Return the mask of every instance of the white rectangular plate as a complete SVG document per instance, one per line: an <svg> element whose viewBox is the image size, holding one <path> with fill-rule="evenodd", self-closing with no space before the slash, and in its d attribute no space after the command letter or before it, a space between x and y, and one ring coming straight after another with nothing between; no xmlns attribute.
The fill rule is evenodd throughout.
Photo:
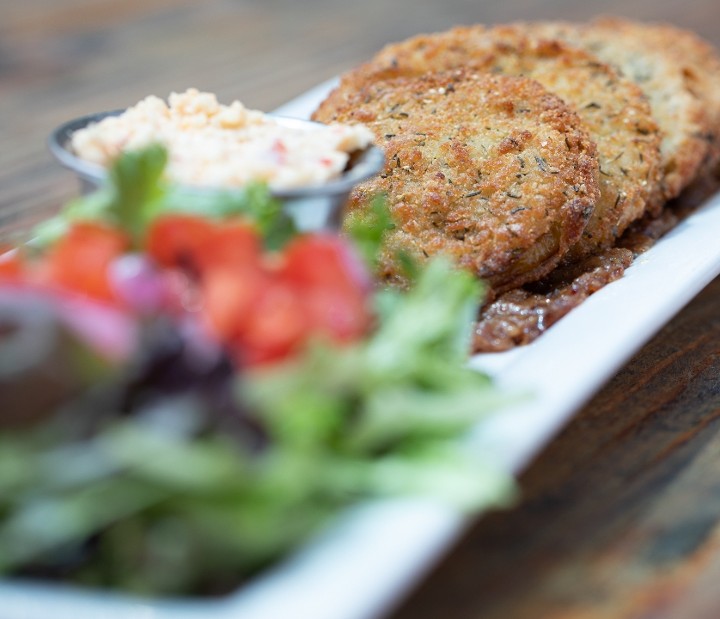
<svg viewBox="0 0 720 619"><path fill-rule="evenodd" d="M12 581L0 582L0 614L3 619L111 619L277 619L285 616L300 619L369 619L386 611L410 588L462 531L466 523L462 515L442 506L424 501L396 500L359 506L341 515L336 524L285 562L227 598L216 601L178 600L153 602L130 597L41 584ZM471 364L490 373L501 387L533 393L532 399L491 419L471 438L510 471L519 472L564 423L663 325L720 272L720 193L638 258L621 279L601 289L531 345L505 353L473 357ZM278 109L277 113L306 118L334 84L328 81Z"/></svg>

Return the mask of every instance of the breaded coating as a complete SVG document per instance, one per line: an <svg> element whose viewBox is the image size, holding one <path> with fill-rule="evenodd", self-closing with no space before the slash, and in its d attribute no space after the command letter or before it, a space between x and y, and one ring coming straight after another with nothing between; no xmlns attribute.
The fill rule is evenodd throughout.
<svg viewBox="0 0 720 619"><path fill-rule="evenodd" d="M562 101L528 78L489 75L460 70L417 77L390 77L368 81L345 95L335 106L323 105L314 117L319 121L361 122L371 128L387 156L384 172L354 190L350 200L350 217L363 213L374 194L385 193L397 227L388 233L382 257L382 274L388 281L403 282L403 272L397 258L399 252L409 252L419 260L442 253L489 283L496 293L532 281L550 271L581 234L599 196L596 148L583 129L580 119Z"/></svg>
<svg viewBox="0 0 720 619"><path fill-rule="evenodd" d="M374 81L394 75L420 75L428 72L463 67L495 74L521 75L535 79L550 91L558 95L578 113L592 139L596 141L600 166L601 195L582 237L566 257L571 261L612 246L625 229L648 210L659 211L662 199L660 188L660 151L661 135L644 95L636 85L590 53L563 43L530 36L524 26L502 26L491 28L471 26L428 35L422 35L385 47L367 64L345 76L340 86L319 109L336 106L348 93Z"/></svg>
<svg viewBox="0 0 720 619"><path fill-rule="evenodd" d="M525 24L526 28L549 37L560 38L574 44L582 46L617 68L641 87L648 97L653 113L664 135L661 148L664 174L664 198L670 199L675 197L707 167L715 164L720 156L720 60L713 47L693 33L667 24L641 23L619 18L601 18L588 24L554 23Z"/></svg>

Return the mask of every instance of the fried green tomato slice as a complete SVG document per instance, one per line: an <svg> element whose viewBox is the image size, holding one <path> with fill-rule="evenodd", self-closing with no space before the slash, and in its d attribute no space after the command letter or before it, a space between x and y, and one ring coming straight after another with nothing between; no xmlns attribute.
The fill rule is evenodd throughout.
<svg viewBox="0 0 720 619"><path fill-rule="evenodd" d="M647 96L654 116L663 133L661 149L662 154L664 195L666 199L674 198L706 168L717 163L720 153L720 61L716 49L693 33L670 25L638 22L619 18L601 18L587 24L552 22L525 25L528 29L545 36L558 38L583 47L620 70L624 75L638 84Z"/></svg>
<svg viewBox="0 0 720 619"><path fill-rule="evenodd" d="M368 63L346 77L333 97L342 98L345 90L355 89L366 83L392 75L419 75L427 72L464 67L495 74L522 75L537 80L548 90L559 96L579 114L589 135L597 144L600 171L601 195L582 237L568 254L568 261L573 261L612 246L628 226L649 211L658 212L663 201L661 186L660 132L652 116L649 104L639 87L587 51L557 41L530 35L523 25L488 28L479 25L457 28L436 34L422 35L385 47Z"/></svg>
<svg viewBox="0 0 720 619"><path fill-rule="evenodd" d="M443 253L487 282L497 292L532 281L550 271L582 233L599 195L596 148L583 129L581 121L560 99L529 78L487 75L460 70L417 77L395 77L367 82L344 97L337 106L324 105L315 115L316 121L362 123L371 128L386 154L386 166L379 176L360 185L350 196L349 217L361 216L375 194L386 194L397 227L387 235L381 262L381 273L389 282L404 283L401 255L405 252L420 260Z"/></svg>

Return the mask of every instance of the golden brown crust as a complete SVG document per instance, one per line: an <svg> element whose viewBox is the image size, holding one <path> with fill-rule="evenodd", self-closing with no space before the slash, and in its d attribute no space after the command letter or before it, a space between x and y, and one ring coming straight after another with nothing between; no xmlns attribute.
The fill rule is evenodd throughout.
<svg viewBox="0 0 720 619"><path fill-rule="evenodd" d="M399 250L410 251L417 259L443 253L488 282L496 290L504 290L535 279L550 271L581 234L598 196L598 167L595 147L582 128L581 120L558 98L531 79L488 75L461 70L418 77L393 77L389 74L348 90L319 109L314 118L321 121L361 122L372 128L388 159L383 174L359 187L351 197L350 210L365 208L371 195L386 192L397 227L388 236L383 257L384 275L390 280L403 279L395 258Z"/></svg>
<svg viewBox="0 0 720 619"><path fill-rule="evenodd" d="M556 41L527 36L528 29L523 26L503 26L487 29L482 26L456 28L445 32L419 36L385 47L367 64L350 73L323 106L333 107L365 84L395 75L418 75L431 71L468 67L478 71L526 76L537 80L550 91L558 95L577 111L590 135L597 143L601 174L601 195L582 238L571 250L568 259L573 260L613 245L616 239L630 223L643 215L648 207L656 211L660 204L660 132L652 117L650 108L641 90L591 54Z"/></svg>
<svg viewBox="0 0 720 619"><path fill-rule="evenodd" d="M596 19L589 24L554 23L526 24L535 32L562 39L586 48L636 82L648 96L653 113L664 135L661 150L663 158L665 200L674 198L708 166L720 157L720 61L715 50L707 43L692 33L666 24L644 23L613 17Z"/></svg>
<svg viewBox="0 0 720 619"><path fill-rule="evenodd" d="M695 193L698 178L720 182L720 57L714 48L694 34L669 25L639 23L617 18L605 18L583 25L560 22L520 23L488 29L478 25L419 37L385 47L371 61L349 73L318 110L317 118L331 119L337 110L363 109L370 91L369 84L467 66L476 72L496 72L533 77L576 108L598 143L604 196L624 192L623 177L630 177L628 186L635 193L630 205L602 202L587 230L588 236L570 250L560 268L519 288L503 283L480 316L474 342L476 350L498 350L531 341L549 325L599 287L621 275L634 253L641 251L663 232L682 209L678 206ZM649 202L646 214L626 229L616 248L604 249L641 210L642 201ZM417 236L416 249L423 250L421 235L409 228L408 237ZM498 152L522 141L515 137L498 148ZM512 182L512 174L498 175L498 183ZM660 209L665 202L682 192L678 200L671 200L672 208ZM533 261L533 250L528 251L523 266ZM629 166L624 160L626 148L633 156ZM418 179L413 191L422 192L422 180ZM639 142L634 132L651 136ZM602 251L588 258L583 255L598 248ZM618 218L611 235L607 234L613 219Z"/></svg>

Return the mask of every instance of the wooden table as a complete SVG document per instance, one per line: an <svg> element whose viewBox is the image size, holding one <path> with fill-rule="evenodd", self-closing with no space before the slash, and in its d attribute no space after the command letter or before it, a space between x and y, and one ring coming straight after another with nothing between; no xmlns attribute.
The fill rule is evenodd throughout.
<svg viewBox="0 0 720 619"><path fill-rule="evenodd" d="M670 619L720 618L720 337L720 278L715 281L630 361L533 463L522 477L523 501L514 509L485 517L397 611L393 619L467 618L500 619ZM6 235L48 214L77 190L72 177L53 162L43 143L54 125L79 114L128 105L151 93L162 95L191 86L216 92L223 102L238 97L249 106L267 110L365 59L383 44L420 32L444 29L455 24L547 18L586 19L601 11L637 18L666 20L694 30L720 47L720 4L715 0L612 0L597 7L575 0L548 0L530 5L526 0L435 0L354 1L346 0L210 0L200 3L187 0L0 0L0 215Z"/></svg>

